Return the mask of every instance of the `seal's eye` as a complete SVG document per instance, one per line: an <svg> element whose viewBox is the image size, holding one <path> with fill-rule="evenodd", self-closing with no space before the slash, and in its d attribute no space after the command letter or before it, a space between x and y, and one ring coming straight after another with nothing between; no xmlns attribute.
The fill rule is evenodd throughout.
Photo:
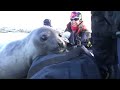
<svg viewBox="0 0 120 90"><path fill-rule="evenodd" d="M40 39L43 41L46 41L48 38L48 36L46 35L42 35Z"/></svg>

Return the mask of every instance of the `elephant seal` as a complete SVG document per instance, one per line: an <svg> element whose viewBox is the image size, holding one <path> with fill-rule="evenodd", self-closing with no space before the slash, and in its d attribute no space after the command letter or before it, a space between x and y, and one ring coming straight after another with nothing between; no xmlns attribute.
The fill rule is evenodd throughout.
<svg viewBox="0 0 120 90"><path fill-rule="evenodd" d="M24 38L23 39L10 42L4 45L0 48L0 79L20 79L26 76L29 69L32 63L35 59L36 57L41 55L44 56L50 53L60 53L62 52L66 49L66 45L61 35L56 31L53 28L49 27L40 27L40 28L33 30L29 35Z"/></svg>

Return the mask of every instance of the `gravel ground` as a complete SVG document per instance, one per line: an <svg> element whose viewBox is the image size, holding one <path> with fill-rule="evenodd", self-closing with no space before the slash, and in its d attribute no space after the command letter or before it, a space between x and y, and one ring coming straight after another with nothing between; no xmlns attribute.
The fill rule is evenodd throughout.
<svg viewBox="0 0 120 90"><path fill-rule="evenodd" d="M4 33L13 32L17 32L26 33L30 33L32 31L30 30L20 29L16 29L8 27L1 27L0 29L0 33Z"/></svg>
<svg viewBox="0 0 120 90"><path fill-rule="evenodd" d="M1 27L0 30L0 44L3 43L15 40L18 40L23 38L28 35L31 31L29 30L21 29L17 29L6 27Z"/></svg>
<svg viewBox="0 0 120 90"><path fill-rule="evenodd" d="M27 36L29 33L24 33L18 32L16 33L10 32L8 33L0 33L0 44L5 43L12 41L21 39Z"/></svg>

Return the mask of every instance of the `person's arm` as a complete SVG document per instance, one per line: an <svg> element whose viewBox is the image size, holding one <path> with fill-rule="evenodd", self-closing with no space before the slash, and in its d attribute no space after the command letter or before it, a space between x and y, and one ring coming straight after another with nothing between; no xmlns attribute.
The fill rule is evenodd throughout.
<svg viewBox="0 0 120 90"><path fill-rule="evenodd" d="M65 28L65 33L66 31L71 32L71 24L70 21L67 25L66 30Z"/></svg>
<svg viewBox="0 0 120 90"><path fill-rule="evenodd" d="M77 33L81 35L81 41L87 41L90 37L90 33L86 27L83 22L79 25L79 29L80 28Z"/></svg>

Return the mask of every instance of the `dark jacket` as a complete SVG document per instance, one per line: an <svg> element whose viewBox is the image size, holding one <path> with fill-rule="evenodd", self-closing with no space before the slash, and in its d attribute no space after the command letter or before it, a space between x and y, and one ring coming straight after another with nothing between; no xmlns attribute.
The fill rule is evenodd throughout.
<svg viewBox="0 0 120 90"><path fill-rule="evenodd" d="M69 40L72 45L76 45L77 44L77 40L80 39L80 41L84 43L87 42L87 41L90 37L90 33L87 29L85 25L83 24L83 20L78 27L78 29L74 34L72 31L71 27L71 23L70 21L67 25L67 29L66 27L65 31L69 31L71 34L70 38L69 39Z"/></svg>
<svg viewBox="0 0 120 90"><path fill-rule="evenodd" d="M78 47L74 49L69 52L67 52L60 54L51 54L41 57L43 56L41 56L37 58L34 61L31 66L28 72L27 78L30 79L101 79L100 74L96 65L94 62L94 58L89 54L87 54L86 50L82 49L82 47Z"/></svg>
<svg viewBox="0 0 120 90"><path fill-rule="evenodd" d="M114 69L109 69L118 64L117 57L116 47L117 47L115 34L119 29L120 16L120 12L116 11L93 11L91 12L92 16L91 18L92 24L92 39L93 51L96 61L96 62L99 67L101 71L110 72L112 72L110 71Z"/></svg>

